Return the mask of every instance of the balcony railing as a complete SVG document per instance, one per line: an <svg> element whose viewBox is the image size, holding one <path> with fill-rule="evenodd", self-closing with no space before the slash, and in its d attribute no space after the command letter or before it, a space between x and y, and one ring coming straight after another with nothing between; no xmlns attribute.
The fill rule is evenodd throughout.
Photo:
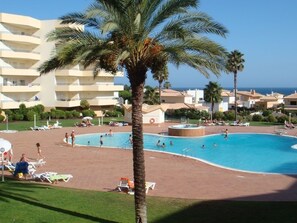
<svg viewBox="0 0 297 223"><path fill-rule="evenodd" d="M24 32L18 31L20 32L14 31L9 31L11 32L5 31L0 31L0 34L5 33L3 34L8 34L19 35L32 37L39 38L41 37L33 34L31 34Z"/></svg>

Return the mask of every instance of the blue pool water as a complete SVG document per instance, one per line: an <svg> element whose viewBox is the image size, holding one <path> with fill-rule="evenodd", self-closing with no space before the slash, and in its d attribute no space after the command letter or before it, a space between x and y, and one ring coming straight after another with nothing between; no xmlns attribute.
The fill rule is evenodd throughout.
<svg viewBox="0 0 297 223"><path fill-rule="evenodd" d="M226 140L223 135L214 135L196 138L174 137L149 134L144 134L144 148L147 150L159 151L188 156L219 166L232 169L251 172L266 173L293 174L297 174L297 149L293 149L292 146L297 144L297 138L283 136L264 134L230 134ZM130 133L114 133L113 136L106 136L102 133L96 134L80 135L76 137L76 144L83 145L99 146L99 137L103 134L103 146L126 149L131 149L129 138ZM159 139L162 145L163 141L167 147L164 148L156 145ZM171 140L173 145L169 145Z"/></svg>

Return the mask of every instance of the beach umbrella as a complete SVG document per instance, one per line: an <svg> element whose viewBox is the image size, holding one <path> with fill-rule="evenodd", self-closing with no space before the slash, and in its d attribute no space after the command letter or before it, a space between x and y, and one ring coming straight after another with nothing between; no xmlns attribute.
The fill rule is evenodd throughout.
<svg viewBox="0 0 297 223"><path fill-rule="evenodd" d="M0 152L2 160L2 183L4 180L4 154L10 150L12 146L10 142L2 138L0 138Z"/></svg>
<svg viewBox="0 0 297 223"><path fill-rule="evenodd" d="M83 117L82 120L92 120L93 118L89 116L85 116L87 117Z"/></svg>

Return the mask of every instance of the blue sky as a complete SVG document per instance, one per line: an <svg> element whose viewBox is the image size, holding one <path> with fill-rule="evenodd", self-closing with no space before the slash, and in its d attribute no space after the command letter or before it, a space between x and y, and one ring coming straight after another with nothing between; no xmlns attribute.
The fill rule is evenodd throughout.
<svg viewBox="0 0 297 223"><path fill-rule="evenodd" d="M245 64L245 69L238 76L238 87L296 87L297 73L297 21L297 1L293 0L288 0L284 2L273 0L200 0L200 10L206 13L225 26L229 31L227 38L219 38L215 36L210 37L219 43L229 51L237 49L244 54ZM53 0L49 1L35 0L1 0L1 7L0 12L4 12L29 16L39 19L56 19L61 16L70 12L79 12L84 10L94 0ZM233 87L233 75L224 73L217 79L214 75L209 79L207 79L195 70L184 66L177 68L173 66L169 66L169 81L174 88L181 87L202 88L210 81L216 81L224 87ZM157 87L157 83L149 75L146 84ZM116 80L117 83L128 83L127 77Z"/></svg>

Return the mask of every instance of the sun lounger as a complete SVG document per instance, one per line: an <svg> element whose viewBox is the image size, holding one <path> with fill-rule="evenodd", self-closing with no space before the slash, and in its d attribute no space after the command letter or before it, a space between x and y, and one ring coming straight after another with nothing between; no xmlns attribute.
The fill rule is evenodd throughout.
<svg viewBox="0 0 297 223"><path fill-rule="evenodd" d="M13 174L13 173L15 170L15 166L10 162L6 163L8 164L4 164L4 166L7 170Z"/></svg>
<svg viewBox="0 0 297 223"><path fill-rule="evenodd" d="M146 182L146 192L147 194L150 189L153 190L154 190L154 189L156 185L156 183L154 182Z"/></svg>
<svg viewBox="0 0 297 223"><path fill-rule="evenodd" d="M249 126L251 124L248 122L244 122L246 123L240 123L237 125L242 126Z"/></svg>
<svg viewBox="0 0 297 223"><path fill-rule="evenodd" d="M67 182L72 178L74 177L70 174L54 174L56 175L52 175L48 178L50 179L46 179L51 183L57 183L58 181L62 181Z"/></svg>
<svg viewBox="0 0 297 223"><path fill-rule="evenodd" d="M134 186L134 182L129 180L128 178L121 178L119 183L117 187L118 190L121 191L128 192L133 190Z"/></svg>
<svg viewBox="0 0 297 223"><path fill-rule="evenodd" d="M57 183L58 181L62 181L67 182L72 178L74 177L70 174L60 174L53 172L46 172L40 175L41 176L35 175L37 179L38 177L42 180L40 181L46 181L50 183Z"/></svg>
<svg viewBox="0 0 297 223"><path fill-rule="evenodd" d="M39 159L39 160L31 162L27 162L30 164L28 165L32 165L36 170L36 167L38 167L42 166L46 164L46 161L42 160L44 159Z"/></svg>
<svg viewBox="0 0 297 223"><path fill-rule="evenodd" d="M128 178L121 178L118 186L117 187L118 190L121 191L128 193L130 195L134 195L134 182L129 180ZM146 182L145 189L147 194L149 190L153 190L155 188L156 184L155 182Z"/></svg>
<svg viewBox="0 0 297 223"><path fill-rule="evenodd" d="M43 173L35 174L34 173L32 177L36 180L43 181L47 181L47 177L48 178L52 175L58 174L55 172L45 172Z"/></svg>
<svg viewBox="0 0 297 223"><path fill-rule="evenodd" d="M55 123L50 127L53 129L57 129L62 128L62 126L58 124L61 124L59 123Z"/></svg>

